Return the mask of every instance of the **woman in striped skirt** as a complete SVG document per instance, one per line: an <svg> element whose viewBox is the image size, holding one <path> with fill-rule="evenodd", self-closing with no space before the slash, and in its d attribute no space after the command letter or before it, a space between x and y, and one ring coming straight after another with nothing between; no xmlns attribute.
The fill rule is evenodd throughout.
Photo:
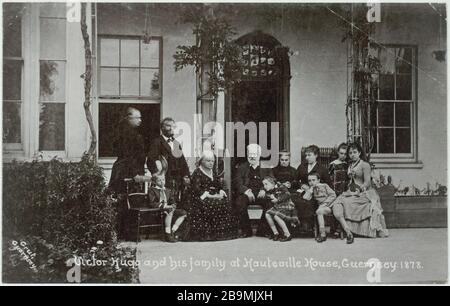
<svg viewBox="0 0 450 306"><path fill-rule="evenodd" d="M361 159L362 148L357 144L351 144L348 148L348 153L351 161L348 170L348 174L351 182L347 191L341 194L335 201L333 205L333 214L342 224L346 225L345 231L364 237L387 237L388 235L379 196L375 189L371 185L371 169L370 164ZM353 240L353 236L349 236L346 240Z"/></svg>

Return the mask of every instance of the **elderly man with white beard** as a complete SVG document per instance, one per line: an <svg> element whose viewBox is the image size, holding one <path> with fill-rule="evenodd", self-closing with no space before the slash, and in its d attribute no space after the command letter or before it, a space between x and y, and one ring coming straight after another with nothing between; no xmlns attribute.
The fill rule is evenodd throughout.
<svg viewBox="0 0 450 306"><path fill-rule="evenodd" d="M261 152L261 147L257 144L251 144L247 146L247 161L239 166L233 178L232 184L233 186L235 196L234 209L239 221L239 226L240 238L244 238L252 236L253 234L248 213L248 205L253 204L260 205L263 210L263 217L267 208L269 201L267 200L262 181L265 176L272 176L272 169L262 169L260 164ZM269 233L268 225L262 217L259 222L257 236L264 236Z"/></svg>

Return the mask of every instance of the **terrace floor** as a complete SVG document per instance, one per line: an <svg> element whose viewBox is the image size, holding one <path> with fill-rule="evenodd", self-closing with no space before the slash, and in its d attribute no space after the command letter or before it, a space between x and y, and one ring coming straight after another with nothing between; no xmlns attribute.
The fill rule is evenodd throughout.
<svg viewBox="0 0 450 306"><path fill-rule="evenodd" d="M311 238L296 238L289 242L281 243L258 237L219 242L183 242L172 244L154 240L144 240L138 244L138 259L141 263L140 272L140 283L145 284L216 284L220 283L231 284L368 284L368 273L370 269L366 264L369 259L375 259L382 263L378 279L375 273L369 273L373 280L377 279L382 283L447 283L448 273L447 244L447 229L391 229L389 238L381 239L356 238L354 245L347 245L344 240L330 239L320 245Z"/></svg>

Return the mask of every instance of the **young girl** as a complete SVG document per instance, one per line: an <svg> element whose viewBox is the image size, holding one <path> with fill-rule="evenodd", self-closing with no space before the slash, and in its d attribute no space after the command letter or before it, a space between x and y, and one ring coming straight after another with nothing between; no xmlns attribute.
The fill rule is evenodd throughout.
<svg viewBox="0 0 450 306"><path fill-rule="evenodd" d="M287 187L283 185L278 185L276 181L273 177L267 177L263 179L263 185L266 192L266 197L270 200L273 205L273 207L267 210L265 217L269 225L273 232L273 235L270 239L283 242L290 241L292 237L286 224L286 221L295 224L299 223L298 217L295 214L295 206L291 199L291 195ZM283 236L280 237L275 221L280 226L283 232Z"/></svg>

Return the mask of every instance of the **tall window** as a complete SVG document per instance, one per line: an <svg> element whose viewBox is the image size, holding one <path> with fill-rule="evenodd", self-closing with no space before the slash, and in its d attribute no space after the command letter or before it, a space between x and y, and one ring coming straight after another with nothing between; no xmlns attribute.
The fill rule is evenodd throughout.
<svg viewBox="0 0 450 306"><path fill-rule="evenodd" d="M380 50L379 57L382 67L379 77L379 85L378 106L377 111L373 111L371 120L374 124L375 145L373 149L374 156L387 157L402 157L409 158L413 157L414 149L414 127L416 75L415 63L416 59L416 48L409 46L397 46L393 47L385 47Z"/></svg>
<svg viewBox="0 0 450 306"><path fill-rule="evenodd" d="M151 99L160 99L160 93L159 78L160 72L159 53L160 49L159 44L159 40L153 39L148 43L144 43L140 38L110 38L102 37L100 40L100 96L107 98L128 98Z"/></svg>
<svg viewBox="0 0 450 306"><path fill-rule="evenodd" d="M128 107L134 107L141 111L142 119L141 133L144 137L147 143L159 133L159 129L161 94L160 78L161 72L161 39L155 38L146 43L139 37L121 36L100 36L99 41L99 108L99 157L115 157L113 142L120 131L117 130L118 124L124 117Z"/></svg>
<svg viewBox="0 0 450 306"><path fill-rule="evenodd" d="M65 3L47 3L40 5L40 85L39 107L40 109L39 120L39 151L65 151L65 129L66 73L66 7Z"/></svg>
<svg viewBox="0 0 450 306"><path fill-rule="evenodd" d="M23 83L22 79L23 75L22 40L22 15L24 11L24 4L10 3L5 3L3 6L3 95L3 144L7 150L22 150L22 117L23 111L22 107L23 103Z"/></svg>

